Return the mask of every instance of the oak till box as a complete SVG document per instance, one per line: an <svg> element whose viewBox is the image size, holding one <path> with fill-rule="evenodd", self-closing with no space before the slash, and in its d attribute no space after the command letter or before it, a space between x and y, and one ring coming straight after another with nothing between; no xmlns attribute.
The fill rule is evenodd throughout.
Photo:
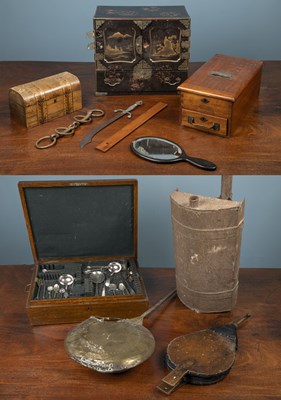
<svg viewBox="0 0 281 400"><path fill-rule="evenodd" d="M132 317L139 315L148 308L148 301L137 260L137 180L99 180L97 181L61 181L19 182L19 189L35 265L35 269L27 300L27 311L31 324L35 325L79 322L91 316ZM99 284L94 283L91 273L95 271L102 271L105 279ZM113 273L107 266L112 263L121 266L121 271ZM68 286L67 276L73 277L74 282ZM107 278L111 286L104 286ZM123 290L119 290L120 283L124 284Z"/></svg>
<svg viewBox="0 0 281 400"><path fill-rule="evenodd" d="M253 105L259 94L262 66L262 62L238 57L216 54L184 82L178 88L181 95L181 125L201 130L210 133L225 137L229 137L241 123L241 120Z"/></svg>

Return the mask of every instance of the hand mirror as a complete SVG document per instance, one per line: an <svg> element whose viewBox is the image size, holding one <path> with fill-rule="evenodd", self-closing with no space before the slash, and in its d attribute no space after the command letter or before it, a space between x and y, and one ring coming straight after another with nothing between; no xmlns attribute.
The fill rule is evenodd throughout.
<svg viewBox="0 0 281 400"><path fill-rule="evenodd" d="M158 137L146 136L148 137L142 137L137 139L131 143L131 150L137 155L147 160L156 162L161 163L170 163L180 161L186 161L195 166L202 169L211 171L216 170L216 165L209 161L204 159L192 157L187 155L181 147L177 144L169 140Z"/></svg>

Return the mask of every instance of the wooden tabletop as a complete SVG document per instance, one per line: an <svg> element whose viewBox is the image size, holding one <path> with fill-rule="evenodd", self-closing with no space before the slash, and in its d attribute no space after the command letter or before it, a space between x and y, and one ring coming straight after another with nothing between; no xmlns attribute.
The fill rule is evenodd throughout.
<svg viewBox="0 0 281 400"><path fill-rule="evenodd" d="M66 399L155 400L168 398L155 388L162 378L168 373L164 361L164 353L169 342L176 337L185 334L231 322L249 312L253 316L238 329L238 349L235 362L230 372L224 380L214 385L203 386L185 385L170 395L170 399L209 400L281 399L281 353L280 349L281 315L280 311L281 297L281 269L241 269L238 299L237 305L232 312L212 314L198 314L188 309L176 298L159 308L145 320L144 324L154 335L156 342L156 348L152 356L144 363L126 372L118 374L104 374L86 368L68 358L64 349L64 340L67 334L75 325L39 326L33 327L29 324L25 310L26 286L31 280L33 266L24 265L20 266L1 266L0 317L0 399L55 400ZM171 291L175 287L174 269L142 268L142 272L151 305Z"/></svg>
<svg viewBox="0 0 281 400"><path fill-rule="evenodd" d="M228 139L214 136L179 125L180 95L146 95L104 96L94 97L94 63L46 62L0 62L0 174L69 175L78 174L104 175L158 175L211 174L228 175L251 174L281 174L281 61L265 61L263 69L261 88L259 101L242 121L240 126L232 137ZM10 119L8 100L8 88L55 74L64 71L74 73L81 81L83 100L83 114L92 107L105 110L105 116L94 120L90 125L80 126L74 136L60 139L54 148L39 150L34 147L35 142L42 136L53 134L56 127L69 125L73 120L74 113L30 129L24 128ZM180 144L189 155L204 158L216 163L218 168L215 172L205 172L184 162L169 164L156 164L139 158L132 153L129 146L132 140L144 135L150 135L168 138ZM142 100L144 104L133 111L134 119L160 101L169 104L166 108L132 133L106 153L96 150L95 147L129 122L124 117L99 133L90 144L81 150L79 143L85 134L102 122L112 117L114 109L126 108L137 100ZM191 63L190 75L199 67L201 63Z"/></svg>

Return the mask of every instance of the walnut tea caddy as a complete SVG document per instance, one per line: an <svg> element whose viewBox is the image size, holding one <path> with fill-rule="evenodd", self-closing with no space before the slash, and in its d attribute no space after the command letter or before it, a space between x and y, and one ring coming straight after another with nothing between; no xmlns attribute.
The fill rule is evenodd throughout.
<svg viewBox="0 0 281 400"><path fill-rule="evenodd" d="M27 128L31 128L45 123L52 120L81 109L82 107L82 100L81 85L78 77L67 71L16 86L9 89L9 102L11 118Z"/></svg>

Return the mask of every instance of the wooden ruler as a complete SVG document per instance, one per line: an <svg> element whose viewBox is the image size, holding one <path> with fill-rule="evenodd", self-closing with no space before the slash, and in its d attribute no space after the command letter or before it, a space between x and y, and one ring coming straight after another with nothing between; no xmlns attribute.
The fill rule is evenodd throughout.
<svg viewBox="0 0 281 400"><path fill-rule="evenodd" d="M116 144L135 130L146 122L151 118L162 110L167 107L167 103L158 102L140 116L126 125L106 140L97 145L96 148L101 151L106 152Z"/></svg>

